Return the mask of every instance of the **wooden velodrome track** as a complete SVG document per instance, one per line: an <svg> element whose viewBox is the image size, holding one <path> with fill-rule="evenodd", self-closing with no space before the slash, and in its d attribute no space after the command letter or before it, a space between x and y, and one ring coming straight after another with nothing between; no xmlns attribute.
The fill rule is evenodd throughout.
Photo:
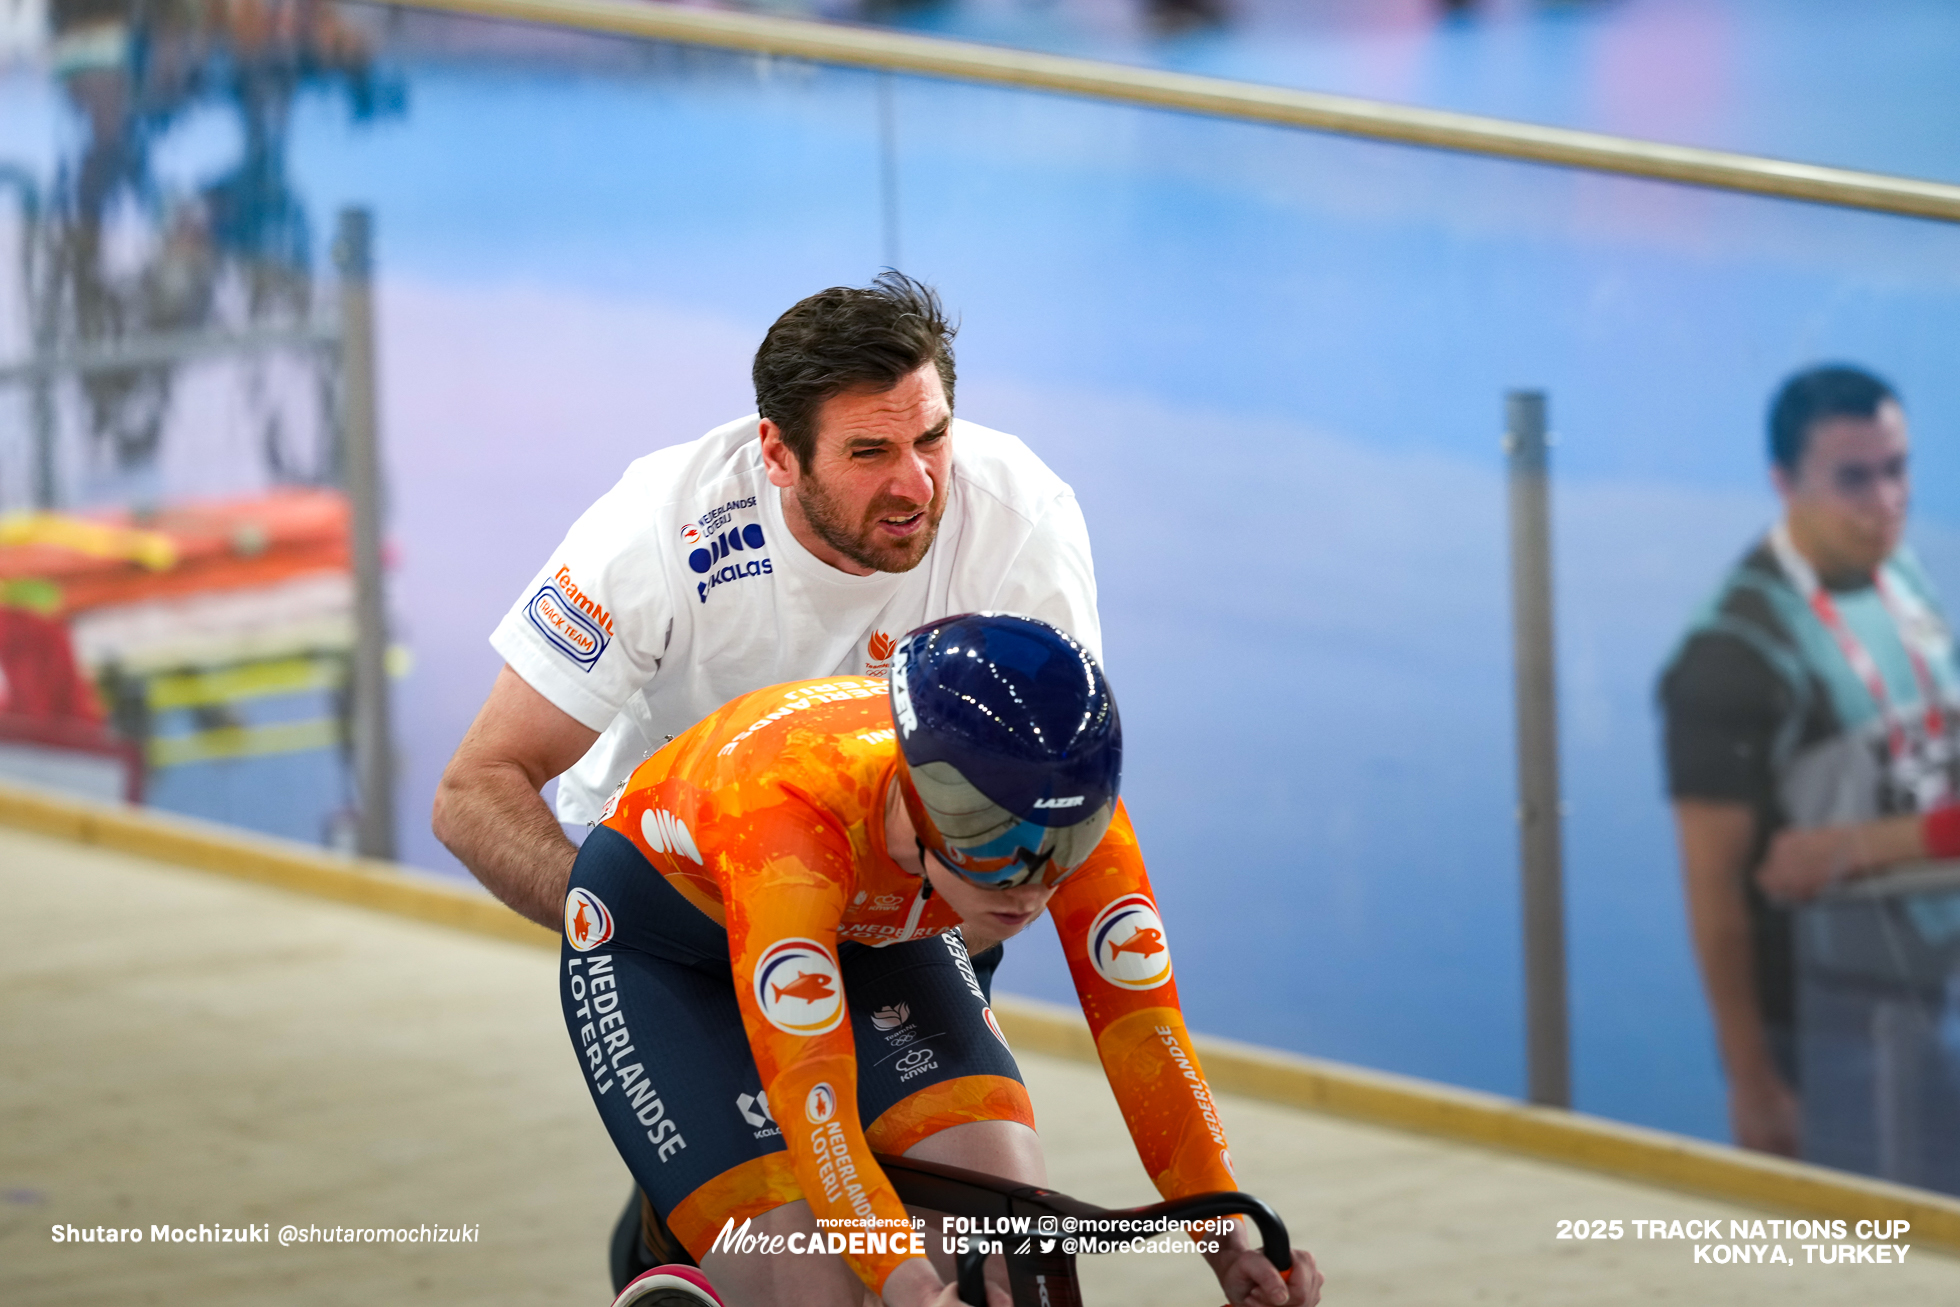
<svg viewBox="0 0 1960 1307"><path fill-rule="evenodd" d="M603 1243L629 1183L585 1096L556 1010L552 955L528 926L501 931L495 905L395 874L370 876L310 852L180 823L0 790L0 1229L0 1303L605 1303ZM1329 1303L1952 1303L1959 1296L1960 1203L1562 1114L1549 1126L1504 1101L1215 1042L1206 1054L1221 1100L1245 1187L1274 1201L1327 1272ZM1087 1032L1055 1009L1003 1001L1000 1016L1023 1057L1058 1189L1120 1206L1151 1198L1099 1070L1075 1057ZM1729 1238L1728 1221L1829 1215L1912 1220L1904 1264L1806 1265L1802 1244L1874 1241L1782 1238L1795 1266L1696 1264L1695 1244L1779 1242ZM1120 1254L1082 1260L1091 1303L1211 1307L1220 1295L1193 1256ZM1720 1220L1716 1240L1556 1240L1558 1220ZM468 1229L470 1243L279 1245L280 1226ZM155 1226L266 1229L267 1243L155 1243ZM55 1243L52 1226L141 1228L142 1243Z"/></svg>

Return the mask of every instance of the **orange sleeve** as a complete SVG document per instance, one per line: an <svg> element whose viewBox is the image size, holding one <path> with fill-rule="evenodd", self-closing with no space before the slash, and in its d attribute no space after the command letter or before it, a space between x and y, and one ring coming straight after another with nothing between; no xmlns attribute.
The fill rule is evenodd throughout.
<svg viewBox="0 0 1960 1307"><path fill-rule="evenodd" d="M895 1190L874 1160L857 1111L855 1051L837 955L837 932L852 881L852 853L846 835L801 798L779 792L779 803L743 813L723 827L720 866L735 987L749 1041L776 1121L780 1124L795 1175L818 1220L849 1221L830 1230L844 1235L843 1257L865 1284L878 1292L893 1269L913 1254L907 1213Z"/></svg>
<svg viewBox="0 0 1960 1307"><path fill-rule="evenodd" d="M1120 805L1109 832L1084 866L1065 881L1049 904L1080 999L1107 1076L1148 1175L1164 1198L1237 1188L1224 1131L1180 1012L1169 946L1126 810Z"/></svg>

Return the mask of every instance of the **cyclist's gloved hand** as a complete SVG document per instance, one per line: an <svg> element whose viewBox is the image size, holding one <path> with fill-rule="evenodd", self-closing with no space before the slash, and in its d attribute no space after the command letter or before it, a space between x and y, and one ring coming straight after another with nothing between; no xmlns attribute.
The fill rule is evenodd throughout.
<svg viewBox="0 0 1960 1307"><path fill-rule="evenodd" d="M882 1301L888 1307L969 1307L960 1296L957 1284L942 1284L930 1263L924 1258L909 1259L894 1270L885 1283ZM1006 1289L990 1281L987 1287L988 1300L987 1307L1012 1307L1011 1296Z"/></svg>
<svg viewBox="0 0 1960 1307"><path fill-rule="evenodd" d="M1221 1239L1219 1252L1205 1255L1228 1298L1229 1307L1316 1307L1324 1280L1309 1252L1294 1247L1292 1268L1284 1280L1259 1248L1252 1247L1241 1229L1236 1229Z"/></svg>

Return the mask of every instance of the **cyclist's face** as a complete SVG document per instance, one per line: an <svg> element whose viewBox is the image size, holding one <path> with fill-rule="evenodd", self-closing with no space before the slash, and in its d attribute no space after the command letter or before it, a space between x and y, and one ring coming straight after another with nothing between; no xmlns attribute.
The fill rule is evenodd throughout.
<svg viewBox="0 0 1960 1307"><path fill-rule="evenodd" d="M1031 883L1009 889L992 889L973 884L944 865L929 851L925 851L902 797L900 783L894 773L887 782L885 825L887 852L903 869L927 876L933 889L960 917L968 928L969 942L980 948L1019 933L1041 915L1057 886Z"/></svg>
<svg viewBox="0 0 1960 1307"><path fill-rule="evenodd" d="M1017 934L1041 916L1056 888L1032 883L1009 889L990 889L975 885L948 869L929 854L925 859L925 869L934 890L961 918L962 922L982 939L1001 940Z"/></svg>
<svg viewBox="0 0 1960 1307"><path fill-rule="evenodd" d="M1793 540L1823 576L1861 576L1871 573L1900 543L1909 500L1908 437L1904 414L1897 404L1886 401L1871 418L1833 416L1813 422L1802 459L1793 475L1777 467L1773 477L1785 503Z"/></svg>

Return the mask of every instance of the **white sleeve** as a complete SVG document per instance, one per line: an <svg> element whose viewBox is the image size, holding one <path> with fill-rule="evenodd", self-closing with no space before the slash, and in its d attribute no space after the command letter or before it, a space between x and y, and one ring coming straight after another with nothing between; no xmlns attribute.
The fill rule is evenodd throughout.
<svg viewBox="0 0 1960 1307"><path fill-rule="evenodd" d="M662 535L652 524L665 518L646 501L646 485L630 471L626 477L581 516L489 638L493 647L522 679L554 705L593 730L604 732L627 702L656 675L672 630L673 606L667 575L676 562L662 553Z"/></svg>
<svg viewBox="0 0 1960 1307"><path fill-rule="evenodd" d="M1003 579L995 601L998 609L1037 617L1075 636L1099 661L1103 658L1094 569L1086 523L1073 492L1064 488L1054 497L1047 512L1037 521Z"/></svg>

